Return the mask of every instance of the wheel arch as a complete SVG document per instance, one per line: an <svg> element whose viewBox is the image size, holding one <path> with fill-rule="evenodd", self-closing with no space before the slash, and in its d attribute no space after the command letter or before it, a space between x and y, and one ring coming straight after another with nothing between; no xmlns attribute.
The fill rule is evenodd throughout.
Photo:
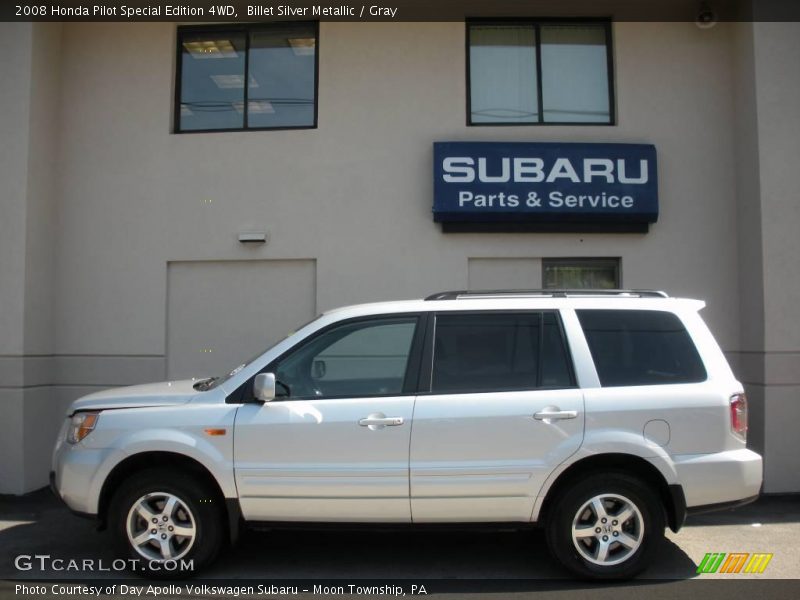
<svg viewBox="0 0 800 600"><path fill-rule="evenodd" d="M686 502L681 484L670 484L658 468L643 457L631 454L619 453L606 453L585 457L571 464L560 473L547 490L535 520L543 524L549 517L549 513L562 492L576 481L587 475L605 471L620 472L635 476L656 490L666 516L667 523L672 531L677 532L683 525L686 515Z"/></svg>
<svg viewBox="0 0 800 600"><path fill-rule="evenodd" d="M109 508L114 492L124 480L138 472L150 468L173 469L182 473L189 473L206 483L215 495L215 500L219 502L224 512L225 521L228 525L231 542L235 542L238 537L242 518L239 506L238 499L226 498L220 484L206 466L194 458L181 453L166 451L148 451L131 455L119 462L109 473L103 482L98 501L98 511L99 529L105 529L107 525Z"/></svg>

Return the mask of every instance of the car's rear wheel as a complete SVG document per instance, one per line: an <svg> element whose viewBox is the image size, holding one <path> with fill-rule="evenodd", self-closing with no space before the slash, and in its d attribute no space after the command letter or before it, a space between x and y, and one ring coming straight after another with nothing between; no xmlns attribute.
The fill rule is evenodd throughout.
<svg viewBox="0 0 800 600"><path fill-rule="evenodd" d="M216 557L224 538L223 513L214 490L200 480L165 469L149 469L138 473L124 482L114 496L109 509L109 517L118 552L132 570L142 572L154 577L187 577L209 565Z"/></svg>
<svg viewBox="0 0 800 600"><path fill-rule="evenodd" d="M583 578L602 579L626 579L637 575L651 563L663 538L665 525L663 508L657 496L640 479L621 473L600 473L577 481L563 490L555 500L546 525L547 540L552 553L569 570Z"/></svg>

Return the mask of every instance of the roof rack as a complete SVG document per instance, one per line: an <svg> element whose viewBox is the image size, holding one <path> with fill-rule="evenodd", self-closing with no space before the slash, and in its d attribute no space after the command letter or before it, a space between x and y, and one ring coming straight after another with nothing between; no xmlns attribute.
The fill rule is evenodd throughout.
<svg viewBox="0 0 800 600"><path fill-rule="evenodd" d="M488 298L499 298L518 297L522 298L535 297L614 297L635 298L654 297L665 298L669 297L665 292L654 290L630 289L534 289L512 290L463 290L439 292L425 297L425 301Z"/></svg>

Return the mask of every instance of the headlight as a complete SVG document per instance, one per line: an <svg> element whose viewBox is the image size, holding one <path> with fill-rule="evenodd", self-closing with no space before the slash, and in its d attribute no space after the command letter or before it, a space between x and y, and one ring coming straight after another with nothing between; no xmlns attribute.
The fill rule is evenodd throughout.
<svg viewBox="0 0 800 600"><path fill-rule="evenodd" d="M96 425L100 412L79 412L72 416L66 438L69 443L74 444L79 442L89 435Z"/></svg>

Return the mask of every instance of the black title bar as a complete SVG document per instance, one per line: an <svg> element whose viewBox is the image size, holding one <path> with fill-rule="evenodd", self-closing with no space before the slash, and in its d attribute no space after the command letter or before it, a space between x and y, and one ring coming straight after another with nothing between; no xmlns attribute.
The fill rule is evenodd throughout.
<svg viewBox="0 0 800 600"><path fill-rule="evenodd" d="M695 0L533 0L525 2L513 0L383 0L363 3L355 2L311 2L300 0L263 1L255 0L65 0L33 1L29 0L4 0L0 5L0 21L12 22L61 21L101 21L144 22L148 21L197 22L259 22L276 20L367 21L460 21L474 17L610 17L617 21L681 21L702 24L730 21L800 21L800 3L795 0L710 0L702 2Z"/></svg>

